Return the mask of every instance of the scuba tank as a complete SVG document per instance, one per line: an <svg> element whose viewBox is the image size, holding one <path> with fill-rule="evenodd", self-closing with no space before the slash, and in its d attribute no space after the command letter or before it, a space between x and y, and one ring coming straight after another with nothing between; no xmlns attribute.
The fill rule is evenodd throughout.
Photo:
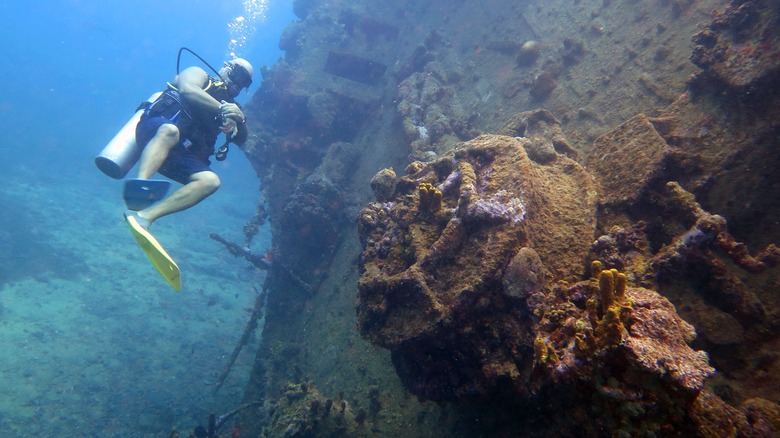
<svg viewBox="0 0 780 438"><path fill-rule="evenodd" d="M140 157L141 151L136 142L135 135L136 127L145 109L159 98L162 92L156 92L138 107L139 108L131 118L124 126L105 147L95 159L96 166L104 173L110 177L117 179L122 179L136 163Z"/></svg>

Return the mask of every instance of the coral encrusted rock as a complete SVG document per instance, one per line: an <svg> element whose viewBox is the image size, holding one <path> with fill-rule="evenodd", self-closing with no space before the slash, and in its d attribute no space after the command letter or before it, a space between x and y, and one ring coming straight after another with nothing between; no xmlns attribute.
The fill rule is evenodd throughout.
<svg viewBox="0 0 780 438"><path fill-rule="evenodd" d="M311 383L288 383L283 393L278 399L269 402L262 408L268 418L267 424L259 436L264 437L362 437L371 436L368 426L363 423L366 414L361 412L355 413L347 401L340 398L335 399L327 398Z"/></svg>
<svg viewBox="0 0 780 438"><path fill-rule="evenodd" d="M776 43L771 42L780 39L780 29L777 25L778 10L775 2L764 0L755 0L751 1L735 0L722 12L714 12L713 22L693 38L694 46L691 57L692 61L706 72L731 87L741 89L765 83L780 74L780 59Z"/></svg>
<svg viewBox="0 0 780 438"><path fill-rule="evenodd" d="M631 334L624 344L630 355L634 356L633 360L643 369L652 374L672 380L677 386L694 394L702 389L705 380L716 371L709 364L708 355L702 351L695 351L688 346L696 337L694 327L680 318L671 302L661 296L657 292L641 288L632 288L630 294L633 304L631 314Z"/></svg>
<svg viewBox="0 0 780 438"><path fill-rule="evenodd" d="M364 271L359 283L359 326L363 336L392 351L394 364L405 383L418 397L438 400L487 395L506 389L507 382L522 393L527 369L532 359L533 336L529 332L530 320L521 296L541 287L545 276L557 279L580 278L594 233L596 193L592 178L574 161L560 154L543 166L529 159L524 147L530 140L501 136L485 135L460 145L454 153L430 163L412 163L397 183L393 199L369 204L359 216L359 230L364 249L362 263ZM522 293L516 289L504 293L503 272L523 247L533 249L533 257L516 257L512 270L535 272L539 278ZM432 191L441 192L441 207L420 209L420 196Z"/></svg>

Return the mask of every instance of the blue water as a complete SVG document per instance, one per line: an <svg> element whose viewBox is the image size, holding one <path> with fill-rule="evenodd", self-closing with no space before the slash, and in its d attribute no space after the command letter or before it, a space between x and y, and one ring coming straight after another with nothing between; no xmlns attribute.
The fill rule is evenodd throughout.
<svg viewBox="0 0 780 438"><path fill-rule="evenodd" d="M252 363L251 345L242 355L224 387L215 396L212 389L243 329L255 297L253 289L265 274L229 254L207 236L211 231L243 243L242 225L251 218L259 195L257 177L238 148L233 148L227 161L212 166L224 183L216 194L194 208L155 222L155 233L182 267L184 290L177 295L161 280L133 241L122 219L121 183L102 175L93 164L94 157L133 113L137 104L174 77L178 48L187 46L218 67L232 48L259 69L283 56L277 46L280 32L293 20L292 0L248 1L211 1L187 0L116 2L73 0L27 4L3 1L0 22L0 51L5 81L0 97L0 173L5 178L0 188L0 341L0 436L167 436L173 426L186 433L205 420L209 412L224 413L241 403L242 390ZM257 21L244 46L231 47L231 23L255 9L264 9L266 19ZM269 245L267 230L253 241L253 250L262 251ZM261 80L257 73L254 86L237 100L247 102ZM199 64L195 58L184 53L181 65Z"/></svg>

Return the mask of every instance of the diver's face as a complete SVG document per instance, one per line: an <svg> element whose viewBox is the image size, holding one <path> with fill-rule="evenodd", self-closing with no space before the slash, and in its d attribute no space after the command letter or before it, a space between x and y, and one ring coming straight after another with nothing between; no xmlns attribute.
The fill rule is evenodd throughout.
<svg viewBox="0 0 780 438"><path fill-rule="evenodd" d="M227 83L228 93L231 97L231 98L235 98L240 94L241 88L236 85L229 80L228 81Z"/></svg>
<svg viewBox="0 0 780 438"><path fill-rule="evenodd" d="M247 88L247 90L252 83L251 76L244 67L237 63L225 62L225 66L222 70L226 73L226 78L228 82L229 92L232 97L236 97L242 89Z"/></svg>

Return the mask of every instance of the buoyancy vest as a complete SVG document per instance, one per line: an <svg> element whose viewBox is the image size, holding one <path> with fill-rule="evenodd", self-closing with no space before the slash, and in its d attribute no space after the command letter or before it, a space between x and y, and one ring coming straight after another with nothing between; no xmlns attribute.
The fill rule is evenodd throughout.
<svg viewBox="0 0 780 438"><path fill-rule="evenodd" d="M180 143L187 145L189 151L205 159L214 153L214 147L217 138L220 133L221 119L213 114L200 108L186 104L173 84L168 83L168 87L159 98L150 104L143 113L142 118L159 116L167 119L178 127L180 134ZM218 79L209 76L203 90L217 101L235 102L228 92L227 84Z"/></svg>

